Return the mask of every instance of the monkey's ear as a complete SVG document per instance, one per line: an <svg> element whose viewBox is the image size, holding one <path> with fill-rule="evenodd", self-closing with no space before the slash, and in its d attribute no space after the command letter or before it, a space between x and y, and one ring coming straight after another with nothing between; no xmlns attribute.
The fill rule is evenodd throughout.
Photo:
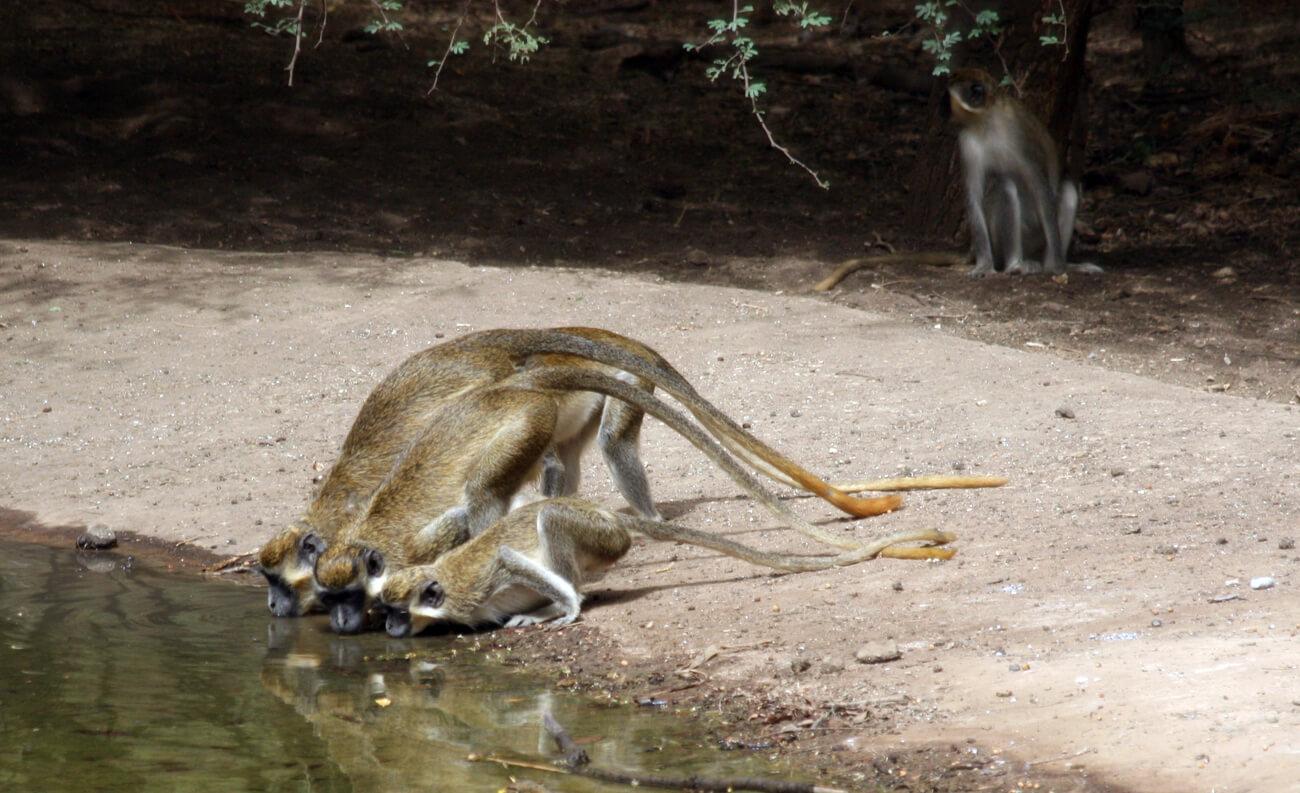
<svg viewBox="0 0 1300 793"><path fill-rule="evenodd" d="M427 607L435 608L441 605L445 596L444 590L436 580L430 580L425 583L420 592L420 604Z"/></svg>
<svg viewBox="0 0 1300 793"><path fill-rule="evenodd" d="M299 542L299 555L302 560L309 564L314 564L318 558L326 550L326 544L323 538L313 532L309 532L302 537Z"/></svg>
<svg viewBox="0 0 1300 793"><path fill-rule="evenodd" d="M384 572L385 566L385 560L383 555L380 551L373 549L367 549L363 555L363 560L366 570L367 576L374 578L380 576Z"/></svg>

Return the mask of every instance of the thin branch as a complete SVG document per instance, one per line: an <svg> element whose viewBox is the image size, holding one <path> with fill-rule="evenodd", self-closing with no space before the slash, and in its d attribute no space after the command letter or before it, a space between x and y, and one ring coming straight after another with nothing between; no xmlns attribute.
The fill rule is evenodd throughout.
<svg viewBox="0 0 1300 793"><path fill-rule="evenodd" d="M430 95L437 90L439 79L445 65L451 54L456 42L456 37L465 19L469 9L470 0L467 1L452 31L447 47L438 63L431 87L426 93L426 96Z"/></svg>
<svg viewBox="0 0 1300 793"><path fill-rule="evenodd" d="M322 16L319 31L318 40L314 48L318 48L322 44L328 19L328 0L321 0Z"/></svg>
<svg viewBox="0 0 1300 793"><path fill-rule="evenodd" d="M768 126L758 105L756 97L752 96L749 91L750 79L746 63L742 62L740 68L746 95L750 102L752 113L765 134L771 147L782 153L790 163L799 167L809 174L820 188L828 190L830 186L829 182L822 179L819 174L802 161L794 156L789 149L776 141L772 132Z"/></svg>
<svg viewBox="0 0 1300 793"><path fill-rule="evenodd" d="M300 0L298 8L294 34L294 50L291 60L286 68L288 75L288 87L294 86L295 67L301 50L301 44L303 36L303 23L306 1L308 0Z"/></svg>

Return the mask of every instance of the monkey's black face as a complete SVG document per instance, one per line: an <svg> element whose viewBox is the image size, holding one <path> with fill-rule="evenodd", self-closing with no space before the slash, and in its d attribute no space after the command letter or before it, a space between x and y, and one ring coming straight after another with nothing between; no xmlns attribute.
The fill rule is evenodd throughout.
<svg viewBox="0 0 1300 793"><path fill-rule="evenodd" d="M262 572L268 583L268 608L274 617L294 617L299 615L299 604L296 594L281 577L269 571L263 569Z"/></svg>
<svg viewBox="0 0 1300 793"><path fill-rule="evenodd" d="M355 634L360 632L367 626L369 611L368 599L364 588L351 588L338 592L322 593L321 601L329 608L331 629L339 634Z"/></svg>
<svg viewBox="0 0 1300 793"><path fill-rule="evenodd" d="M398 607L386 606L385 630L391 638L404 638L412 635L412 622L409 610Z"/></svg>

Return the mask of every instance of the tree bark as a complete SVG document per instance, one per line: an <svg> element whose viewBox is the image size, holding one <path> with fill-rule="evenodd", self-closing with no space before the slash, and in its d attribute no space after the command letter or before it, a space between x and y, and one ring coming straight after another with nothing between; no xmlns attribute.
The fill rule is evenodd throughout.
<svg viewBox="0 0 1300 793"><path fill-rule="evenodd" d="M1085 67L1086 45L1091 19L1098 7L1097 0L1004 0L993 5L1000 15L1004 31L995 43L977 42L961 47L954 58L958 66L980 66L996 76L1008 74L1017 87L1021 100L1044 121L1065 158L1065 173L1076 175L1082 168L1087 129L1086 120L1087 75ZM960 230L965 217L964 194L954 132L946 113L947 85L942 80L931 93L932 111L916 167L906 221L910 228L923 229L928 242L950 245ZM1065 26L1051 25L1042 20L1049 15L1065 16ZM1039 37L1054 34L1062 43L1043 46Z"/></svg>

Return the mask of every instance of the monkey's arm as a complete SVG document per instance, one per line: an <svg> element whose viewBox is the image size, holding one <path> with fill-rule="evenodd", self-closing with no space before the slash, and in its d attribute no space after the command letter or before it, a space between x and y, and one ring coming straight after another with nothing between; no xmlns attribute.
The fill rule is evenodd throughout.
<svg viewBox="0 0 1300 793"><path fill-rule="evenodd" d="M550 600L561 614L553 621L558 625L573 623L580 614L581 597L571 582L529 557L507 546L503 546L498 550L496 562L505 573L504 587L499 588L498 593L511 585L523 586ZM512 628L541 621L552 613L546 606L528 615L513 615L507 624ZM528 617L537 617L529 622Z"/></svg>

